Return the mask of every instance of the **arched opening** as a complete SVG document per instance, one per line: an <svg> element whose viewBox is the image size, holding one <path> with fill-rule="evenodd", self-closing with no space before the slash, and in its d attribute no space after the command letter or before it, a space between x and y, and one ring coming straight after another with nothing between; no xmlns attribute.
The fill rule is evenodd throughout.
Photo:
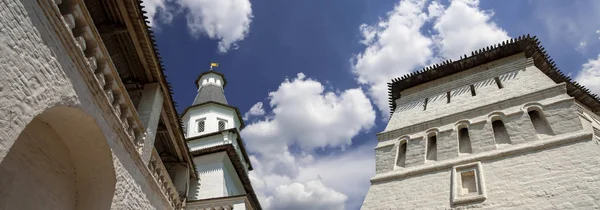
<svg viewBox="0 0 600 210"><path fill-rule="evenodd" d="M396 163L397 166L401 167L405 167L406 159L406 155L407 145L406 140L401 140L398 149L398 153Z"/></svg>
<svg viewBox="0 0 600 210"><path fill-rule="evenodd" d="M437 138L436 133L430 133L428 136L427 141L427 145L426 160L433 160L433 161L437 160Z"/></svg>
<svg viewBox="0 0 600 210"><path fill-rule="evenodd" d="M461 127L463 128L459 128L459 133L458 137L459 143L459 153L471 153L472 151L471 142L468 129L467 127Z"/></svg>
<svg viewBox="0 0 600 210"><path fill-rule="evenodd" d="M510 138L504 124L502 120L497 119L492 122L492 127L496 144L509 144L511 143Z"/></svg>
<svg viewBox="0 0 600 210"><path fill-rule="evenodd" d="M541 113L537 110L529 110L528 113L530 119L534 127L535 131L539 134L551 135L554 133L553 132L547 121Z"/></svg>
<svg viewBox="0 0 600 210"><path fill-rule="evenodd" d="M50 109L33 119L21 133L6 155L0 163L0 209L60 209L64 210L77 209L96 209L101 210L110 209L116 181L110 149L102 132L92 117L88 116L81 109L66 107L56 107Z"/></svg>

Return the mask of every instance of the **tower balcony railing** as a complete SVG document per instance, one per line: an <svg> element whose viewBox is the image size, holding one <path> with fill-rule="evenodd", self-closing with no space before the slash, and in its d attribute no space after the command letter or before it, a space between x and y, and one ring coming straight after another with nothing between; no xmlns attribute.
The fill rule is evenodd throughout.
<svg viewBox="0 0 600 210"><path fill-rule="evenodd" d="M141 172L151 184L150 186L164 195L163 199L169 203L175 209L181 209L182 202L158 154L154 151L151 157L151 164L146 164L142 161L141 154L146 133L138 114L120 78L117 70L96 28L83 0L40 0L39 3L59 37L60 41L71 58L85 81L92 94L96 97L99 108L110 113L106 120L116 121L121 125L116 128L118 138L124 145L131 155L138 167L147 169Z"/></svg>

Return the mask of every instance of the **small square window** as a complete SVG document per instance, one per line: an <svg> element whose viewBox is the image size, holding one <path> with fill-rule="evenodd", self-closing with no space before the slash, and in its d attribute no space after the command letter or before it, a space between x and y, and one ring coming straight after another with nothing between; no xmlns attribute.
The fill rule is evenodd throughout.
<svg viewBox="0 0 600 210"><path fill-rule="evenodd" d="M457 204L473 202L482 201L486 199L485 187L483 181L482 169L480 161L475 163L467 164L453 167L452 172L451 184L452 196L451 200L453 205Z"/></svg>

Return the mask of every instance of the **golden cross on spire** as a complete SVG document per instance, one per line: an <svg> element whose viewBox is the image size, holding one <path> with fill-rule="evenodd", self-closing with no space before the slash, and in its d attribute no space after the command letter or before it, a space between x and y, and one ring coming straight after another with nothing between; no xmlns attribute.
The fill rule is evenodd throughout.
<svg viewBox="0 0 600 210"><path fill-rule="evenodd" d="M213 69L213 67L218 67L218 63L214 62L211 62L210 67L211 72Z"/></svg>

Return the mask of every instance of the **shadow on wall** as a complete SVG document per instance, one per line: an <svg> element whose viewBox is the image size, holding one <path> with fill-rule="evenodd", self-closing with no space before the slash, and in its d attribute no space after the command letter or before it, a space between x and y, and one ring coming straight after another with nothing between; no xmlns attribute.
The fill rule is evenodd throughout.
<svg viewBox="0 0 600 210"><path fill-rule="evenodd" d="M99 210L110 209L115 188L116 181L111 152L102 132L94 120L80 109L60 106L51 108L33 119L20 134L8 153L0 163L0 209L59 209L68 210L72 209Z"/></svg>

